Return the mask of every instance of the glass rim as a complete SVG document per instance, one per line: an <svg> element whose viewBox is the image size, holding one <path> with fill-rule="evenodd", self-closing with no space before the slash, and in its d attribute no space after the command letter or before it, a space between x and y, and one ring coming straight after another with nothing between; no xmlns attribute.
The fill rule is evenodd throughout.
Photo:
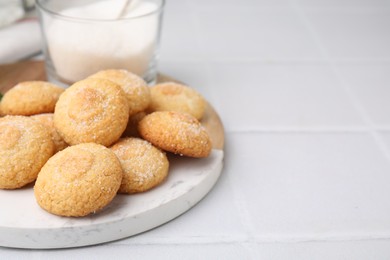
<svg viewBox="0 0 390 260"><path fill-rule="evenodd" d="M160 3L156 9L152 11L148 12L144 14L138 15L132 17L128 17L112 19L102 19L88 18L74 17L61 14L58 12L51 10L48 8L42 3L44 0L36 0L36 5L40 11L43 11L56 17L60 18L64 20L74 21L85 22L92 22L105 23L123 21L129 21L141 18L150 16L157 13L160 13L165 5L165 0L159 0Z"/></svg>

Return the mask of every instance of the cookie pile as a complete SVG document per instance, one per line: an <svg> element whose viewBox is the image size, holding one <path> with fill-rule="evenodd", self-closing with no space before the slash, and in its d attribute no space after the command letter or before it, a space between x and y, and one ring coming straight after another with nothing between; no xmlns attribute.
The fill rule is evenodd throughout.
<svg viewBox="0 0 390 260"><path fill-rule="evenodd" d="M167 177L169 170L169 163L166 152L197 158L207 157L212 149L210 137L199 121L205 112L206 101L199 93L187 86L171 82L158 84L150 88L143 79L132 73L124 70L104 70L74 84L65 90L50 83L42 81L30 81L20 83L6 93L0 103L0 150L0 189L17 189L35 181L34 192L37 203L45 210L56 215L78 217L97 212L110 203L117 193L133 194L147 191L162 183Z"/></svg>

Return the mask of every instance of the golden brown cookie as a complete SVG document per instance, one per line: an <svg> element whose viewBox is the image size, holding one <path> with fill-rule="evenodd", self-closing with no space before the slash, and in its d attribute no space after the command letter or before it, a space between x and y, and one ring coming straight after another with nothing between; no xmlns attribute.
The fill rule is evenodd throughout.
<svg viewBox="0 0 390 260"><path fill-rule="evenodd" d="M1 101L0 105L1 109L1 113L5 115L31 115L43 113L50 113L54 112L55 105L60 95L63 93L64 89L48 82L40 81L26 81L18 84L7 92L6 92Z"/></svg>
<svg viewBox="0 0 390 260"><path fill-rule="evenodd" d="M205 99L195 90L187 86L180 84L172 82L169 82L158 84L151 88L151 103L149 107L149 111L174 111L185 112L190 114L199 120L203 117L205 111L206 103Z"/></svg>
<svg viewBox="0 0 390 260"><path fill-rule="evenodd" d="M168 174L169 164L166 154L162 151L146 141L138 138L125 138L120 140L110 148L120 160L124 173L121 185L119 191L121 193L126 193L130 194L135 193L144 192L153 188L160 184L165 179Z"/></svg>
<svg viewBox="0 0 390 260"><path fill-rule="evenodd" d="M112 69L108 70L104 70L96 73L90 76L90 78L99 78L106 79L112 81L122 87L126 95L129 102L129 114L133 115L144 110L149 106L150 102L150 90L147 84L142 78L137 75L126 70L117 70Z"/></svg>
<svg viewBox="0 0 390 260"><path fill-rule="evenodd" d="M7 116L0 119L0 189L14 189L19 188L35 180L41 168L52 155L54 151L54 146L50 134L47 129L40 124L29 117L21 116Z"/></svg>
<svg viewBox="0 0 390 260"><path fill-rule="evenodd" d="M39 173L34 189L35 198L40 206L47 211L56 215L80 217L98 211L107 205L115 196L120 186L123 174L122 168L118 159L112 151L104 146L92 143L85 143L66 148L53 156L44 166Z"/></svg>
<svg viewBox="0 0 390 260"><path fill-rule="evenodd" d="M138 131L142 137L163 150L191 157L206 157L210 154L212 147L210 137L204 128L196 118L188 114L174 111L158 111L150 114L144 117L138 124Z"/></svg>
<svg viewBox="0 0 390 260"><path fill-rule="evenodd" d="M127 125L129 115L128 110L128 103L124 92L119 86L111 81L103 79L88 78L74 84L63 93L57 103L54 115L54 123L55 127L59 133L68 144L73 145L81 143L92 142L109 146L119 139Z"/></svg>
<svg viewBox="0 0 390 260"><path fill-rule="evenodd" d="M43 114L39 114L31 116L31 118L32 118L45 126L49 131L51 135L53 142L55 146L55 153L64 149L68 146L68 145L58 133L54 126L53 119L53 113L47 113Z"/></svg>

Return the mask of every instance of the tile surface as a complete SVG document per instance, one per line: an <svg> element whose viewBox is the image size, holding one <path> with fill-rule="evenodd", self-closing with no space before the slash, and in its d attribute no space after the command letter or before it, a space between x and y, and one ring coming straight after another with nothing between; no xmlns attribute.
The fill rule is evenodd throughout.
<svg viewBox="0 0 390 260"><path fill-rule="evenodd" d="M387 26L390 21L390 9L378 9L370 10L360 9L356 11L339 9L333 10L309 10L304 11L305 15L317 34L321 43L325 47L331 59L342 60L386 60L390 59L390 50L388 47L390 43L390 32Z"/></svg>
<svg viewBox="0 0 390 260"><path fill-rule="evenodd" d="M346 81L350 88L357 96L362 106L368 114L373 124L389 126L390 124L390 79L390 63L378 63L370 64L360 63L351 65L349 64L342 64L337 66L337 68Z"/></svg>
<svg viewBox="0 0 390 260"><path fill-rule="evenodd" d="M214 63L210 65L212 86L208 91L215 97L220 96L213 103L225 120L225 125L228 131L251 129L258 127L308 127L331 126L358 126L364 123L335 74L327 65L315 65L297 64L293 66L287 64L268 64L252 62L244 63L225 63Z"/></svg>
<svg viewBox="0 0 390 260"><path fill-rule="evenodd" d="M115 243L121 244L148 243L153 241L156 243L163 241L166 243L178 243L182 242L191 243L198 243L203 241L214 242L219 240L227 242L244 240L246 237L245 227L241 222L240 215L234 204L234 197L232 193L226 193L226 190L232 190L232 184L230 184L226 175L222 175L213 190L204 199L188 212L182 215L176 219L168 223L153 230L153 232L147 232L133 238L121 240Z"/></svg>
<svg viewBox="0 0 390 260"><path fill-rule="evenodd" d="M298 16L292 8L257 8L243 5L239 7L231 7L202 9L197 12L197 17L201 46L201 51L200 55L207 60L263 60L267 61L284 60L312 60L317 58L321 58L321 53L313 38ZM216 13L220 12L224 13L216 18ZM236 15L239 9L240 15Z"/></svg>
<svg viewBox="0 0 390 260"><path fill-rule="evenodd" d="M235 147L235 151L227 158L227 174L235 184L234 188L241 196L249 214L248 219L253 225L253 235L260 241L287 241L339 239L361 239L374 237L381 238L390 236L390 205L383 200L390 196L390 191L387 184L390 180L390 165L370 135L363 133L313 133L309 134L293 133L260 133L242 134L238 133L229 135L230 144L227 148ZM236 158L230 162L229 158Z"/></svg>

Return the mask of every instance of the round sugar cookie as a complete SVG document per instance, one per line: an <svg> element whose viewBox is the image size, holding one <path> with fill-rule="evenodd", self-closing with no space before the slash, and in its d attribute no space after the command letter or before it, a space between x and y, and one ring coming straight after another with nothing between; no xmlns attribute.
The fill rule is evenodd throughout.
<svg viewBox="0 0 390 260"><path fill-rule="evenodd" d="M103 79L88 78L84 80L77 82L68 88L61 96L56 105L54 116L54 123L55 127L59 133L68 144L73 145L81 143L92 142L108 146L118 140L125 129L127 125L129 116L128 109L128 103L124 92L119 86L111 81Z"/></svg>
<svg viewBox="0 0 390 260"><path fill-rule="evenodd" d="M92 143L84 143L66 148L53 156L48 161L40 171L34 187L34 192L36 200L41 207L54 215L79 217L94 213L100 210L108 204L115 196L120 186L123 174L120 162L113 152L109 149L101 145Z"/></svg>
<svg viewBox="0 0 390 260"><path fill-rule="evenodd" d="M196 118L188 114L175 111L157 111L159 112L154 112L144 117L138 124L138 130L141 136L156 146L162 149L173 153L197 158L206 157L210 154L212 147L211 140L205 129Z"/></svg>
<svg viewBox="0 0 390 260"><path fill-rule="evenodd" d="M48 82L40 81L26 81L18 84L7 92L4 95L0 103L0 109L2 114L7 115L31 115L43 113L50 113L54 112L55 105L59 97L64 91L64 89Z"/></svg>
<svg viewBox="0 0 390 260"><path fill-rule="evenodd" d="M69 146L68 145L58 133L54 126L53 117L54 117L53 113L45 113L43 114L39 114L31 116L31 118L37 121L46 127L49 131L51 135L53 142L55 146L55 153L64 149Z"/></svg>
<svg viewBox="0 0 390 260"><path fill-rule="evenodd" d="M41 168L52 155L54 151L54 146L50 134L46 128L39 123L28 117L22 116L7 116L0 119L0 189L14 189L22 187L29 183L33 182L36 178Z"/></svg>
<svg viewBox="0 0 390 260"><path fill-rule="evenodd" d="M138 138L126 138L121 139L110 148L120 160L124 173L121 185L119 191L121 193L128 193L128 194L144 192L153 188L160 184L168 176L169 163L165 153L148 142Z"/></svg>
<svg viewBox="0 0 390 260"><path fill-rule="evenodd" d="M150 90L147 84L142 78L137 75L126 70L119 70L112 69L100 71L90 76L90 78L99 78L106 79L112 81L122 87L125 93L129 103L129 114L133 115L144 110L149 106L150 102Z"/></svg>
<svg viewBox="0 0 390 260"><path fill-rule="evenodd" d="M205 113L206 103L205 99L195 90L185 85L180 84L172 82L167 82L165 83L158 84L151 88L151 102L149 108L150 111L174 111L185 112L190 114L199 120L203 117L204 113Z"/></svg>

